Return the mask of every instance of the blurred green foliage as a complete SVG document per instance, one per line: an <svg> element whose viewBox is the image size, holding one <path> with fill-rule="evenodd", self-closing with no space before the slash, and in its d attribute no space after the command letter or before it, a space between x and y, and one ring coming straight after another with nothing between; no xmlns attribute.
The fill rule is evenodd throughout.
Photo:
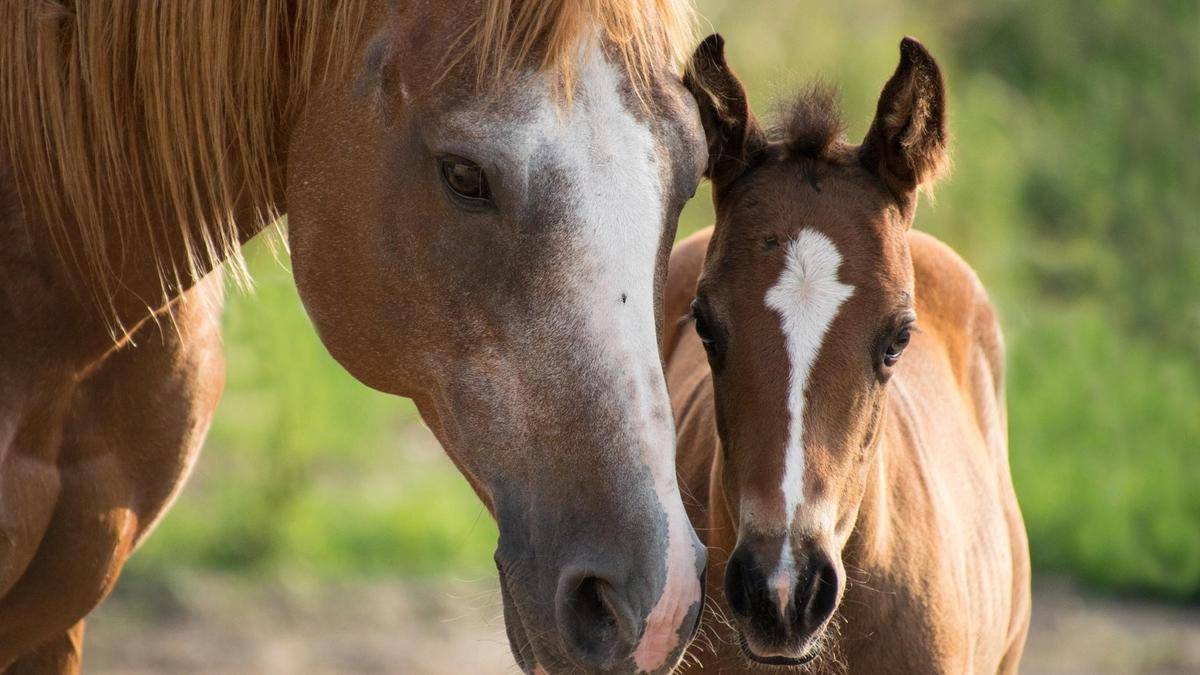
<svg viewBox="0 0 1200 675"><path fill-rule="evenodd" d="M319 341L301 305L283 254L273 255L277 249L260 240L248 247L247 256L256 283L252 293L229 293L223 329L228 368L226 390L200 461L181 499L131 562L127 576L155 576L183 566L272 574L283 570L334 576L370 574L434 575L448 573L477 576L489 573L496 534L490 516L420 422L410 401L365 389L331 359Z"/></svg>
<svg viewBox="0 0 1200 675"><path fill-rule="evenodd" d="M949 86L955 171L919 209L916 226L945 239L976 267L999 306L1009 346L1008 394L1012 466L1038 569L1067 572L1102 587L1200 600L1200 334L1200 6L1189 0L1136 3L1127 0L969 3L863 1L851 3L756 3L710 0L699 3L705 20L725 35L731 63L747 83L758 111L769 115L773 99L815 75L840 85L851 139L864 135L880 88L895 66L900 36L920 37L944 66ZM259 287L253 296L232 294L225 317L230 383L197 475L171 514L132 563L132 575L185 564L252 571L297 567L323 574L487 574L496 529L465 483L420 433L411 405L358 386L325 354L304 316L286 272L257 247L250 252ZM706 187L683 214L681 236L712 222Z"/></svg>
<svg viewBox="0 0 1200 675"><path fill-rule="evenodd" d="M851 139L864 135L880 88L896 64L898 39L905 33L921 38L944 66L949 88L955 170L918 211L917 226L948 241L976 267L999 307L1009 347L1008 395L1011 461L1037 568L1068 572L1104 588L1151 592L1180 599L1200 599L1200 492L1193 483L1200 467L1200 138L1200 4L1008 0L995 3L859 2L828 6L806 3L755 5L733 1L707 3L706 16L726 37L732 65L744 76L758 109L768 111L771 97L816 74L841 85ZM684 226L698 226L710 216L693 203Z"/></svg>

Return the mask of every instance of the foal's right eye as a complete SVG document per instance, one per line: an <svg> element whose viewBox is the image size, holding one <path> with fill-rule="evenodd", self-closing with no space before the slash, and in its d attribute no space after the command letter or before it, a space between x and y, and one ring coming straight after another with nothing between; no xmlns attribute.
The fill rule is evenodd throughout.
<svg viewBox="0 0 1200 675"><path fill-rule="evenodd" d="M695 325L695 329L700 340L706 349L711 349L715 342L715 340L699 300L694 300L691 306L692 317Z"/></svg>
<svg viewBox="0 0 1200 675"><path fill-rule="evenodd" d="M890 376L891 370L899 361L903 353L910 343L912 338L912 333L915 329L915 318L911 315L898 320L893 325L898 327L889 330L881 335L875 350L875 366L876 372L882 382L886 382Z"/></svg>
<svg viewBox="0 0 1200 675"><path fill-rule="evenodd" d="M723 362L721 345L724 341L724 333L721 327L714 322L709 315L705 303L698 298L691 304L691 313L697 334L708 356L711 368L716 372Z"/></svg>

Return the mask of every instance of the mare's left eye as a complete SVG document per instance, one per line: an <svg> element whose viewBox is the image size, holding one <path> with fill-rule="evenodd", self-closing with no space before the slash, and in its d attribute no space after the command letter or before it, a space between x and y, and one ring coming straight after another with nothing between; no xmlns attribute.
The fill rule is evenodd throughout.
<svg viewBox="0 0 1200 675"><path fill-rule="evenodd" d="M905 326L894 335L883 353L883 364L888 367L894 366L911 340L911 326Z"/></svg>
<svg viewBox="0 0 1200 675"><path fill-rule="evenodd" d="M491 201L492 195L484 169L476 163L461 157L453 156L447 156L440 159L440 172L444 183L455 196L471 205L482 205Z"/></svg>

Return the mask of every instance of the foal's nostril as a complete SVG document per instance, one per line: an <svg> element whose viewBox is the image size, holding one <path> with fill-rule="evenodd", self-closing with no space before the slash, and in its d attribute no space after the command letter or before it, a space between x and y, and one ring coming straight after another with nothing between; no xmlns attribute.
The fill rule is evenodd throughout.
<svg viewBox="0 0 1200 675"><path fill-rule="evenodd" d="M595 576L586 576L571 584L560 597L558 616L565 642L572 657L580 664L588 668L606 669L627 656L633 649L632 618L625 604L611 585L603 579Z"/></svg>
<svg viewBox="0 0 1200 675"><path fill-rule="evenodd" d="M738 549L727 563L725 581L726 596L731 610L738 616L747 618L752 614L750 580L748 575L750 563L744 549Z"/></svg>
<svg viewBox="0 0 1200 675"><path fill-rule="evenodd" d="M818 559L810 568L810 573L804 581L798 585L795 599L797 607L803 608L800 616L801 628L806 632L815 630L831 616L836 608L838 592L838 577L835 567L826 560Z"/></svg>

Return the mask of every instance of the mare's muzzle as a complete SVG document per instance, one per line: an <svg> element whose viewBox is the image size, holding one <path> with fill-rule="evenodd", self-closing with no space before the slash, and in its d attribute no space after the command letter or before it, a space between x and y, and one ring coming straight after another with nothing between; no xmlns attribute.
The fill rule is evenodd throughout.
<svg viewBox="0 0 1200 675"><path fill-rule="evenodd" d="M538 518L522 517L510 522L498 511L501 535L496 555L510 645L522 671L605 673L667 672L672 668L698 628L703 600L704 548L688 527L685 562L663 534L665 514L653 514L635 509L585 521L571 513L570 507L552 510L552 518L538 526ZM679 585L677 576L681 562L687 563L690 583ZM663 615L660 605L684 607L678 614ZM645 654L654 654L648 668Z"/></svg>

